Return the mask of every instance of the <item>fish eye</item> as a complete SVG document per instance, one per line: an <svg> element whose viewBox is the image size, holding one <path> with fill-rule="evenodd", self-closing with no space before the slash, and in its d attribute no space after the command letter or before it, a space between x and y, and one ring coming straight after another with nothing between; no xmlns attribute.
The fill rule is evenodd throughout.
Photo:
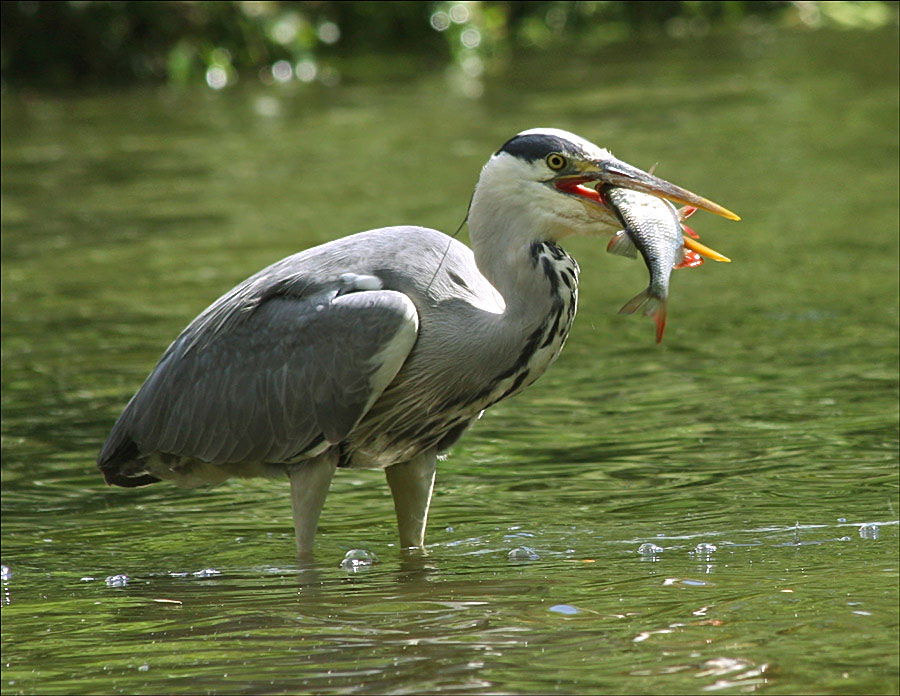
<svg viewBox="0 0 900 696"><path fill-rule="evenodd" d="M558 153L552 153L547 156L546 161L548 167L554 170L560 170L566 166L567 162L566 158L562 155Z"/></svg>

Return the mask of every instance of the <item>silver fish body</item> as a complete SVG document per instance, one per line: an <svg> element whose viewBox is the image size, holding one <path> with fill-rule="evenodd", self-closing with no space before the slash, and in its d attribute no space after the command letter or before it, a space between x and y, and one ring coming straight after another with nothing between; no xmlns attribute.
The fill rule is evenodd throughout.
<svg viewBox="0 0 900 696"><path fill-rule="evenodd" d="M661 341L665 325L671 271L684 259L684 242L680 217L674 206L666 200L646 193L618 187L607 186L602 188L602 195L606 198L624 227L609 244L608 250L612 253L634 257L639 251L650 271L650 283L647 289L640 293L623 306L619 313L633 313L640 309L655 320L657 329L657 343Z"/></svg>

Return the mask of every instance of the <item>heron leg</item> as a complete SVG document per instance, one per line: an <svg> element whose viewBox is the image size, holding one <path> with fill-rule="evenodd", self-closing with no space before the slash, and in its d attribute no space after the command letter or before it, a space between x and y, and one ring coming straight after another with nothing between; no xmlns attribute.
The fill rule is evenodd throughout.
<svg viewBox="0 0 900 696"><path fill-rule="evenodd" d="M411 548L424 549L424 539L428 513L434 484L436 467L436 451L432 450L421 454L409 461L388 467L385 472L392 494L397 518L401 545L403 549Z"/></svg>
<svg viewBox="0 0 900 696"><path fill-rule="evenodd" d="M313 545L317 525L337 462L337 455L327 452L315 458L297 465L290 470L292 508L298 557L308 557L312 555Z"/></svg>

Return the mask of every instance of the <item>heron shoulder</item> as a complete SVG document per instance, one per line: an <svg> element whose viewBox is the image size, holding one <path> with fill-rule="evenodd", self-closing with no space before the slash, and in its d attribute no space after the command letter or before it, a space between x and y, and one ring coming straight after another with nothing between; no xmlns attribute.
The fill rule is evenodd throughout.
<svg viewBox="0 0 900 696"><path fill-rule="evenodd" d="M187 327L176 342L184 342L189 351L203 347L216 337L235 329L264 303L277 297L288 298L299 303L327 303L346 290L347 278L364 279L374 277L381 279L383 288L396 290L414 297L425 292L434 275L444 263L453 268L464 268L470 263L471 251L462 243L436 230L421 227L403 226L373 229L331 241L284 258L257 272L218 298ZM357 290L375 289L364 282Z"/></svg>

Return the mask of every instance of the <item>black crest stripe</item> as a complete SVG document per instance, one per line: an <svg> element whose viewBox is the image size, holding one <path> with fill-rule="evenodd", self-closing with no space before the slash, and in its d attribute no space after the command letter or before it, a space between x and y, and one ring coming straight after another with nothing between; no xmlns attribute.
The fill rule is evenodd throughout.
<svg viewBox="0 0 900 696"><path fill-rule="evenodd" d="M581 151L574 143L563 138L553 135L536 133L515 136L509 140L498 150L496 154L507 153L525 161L532 162L543 159L552 152L566 152Z"/></svg>

